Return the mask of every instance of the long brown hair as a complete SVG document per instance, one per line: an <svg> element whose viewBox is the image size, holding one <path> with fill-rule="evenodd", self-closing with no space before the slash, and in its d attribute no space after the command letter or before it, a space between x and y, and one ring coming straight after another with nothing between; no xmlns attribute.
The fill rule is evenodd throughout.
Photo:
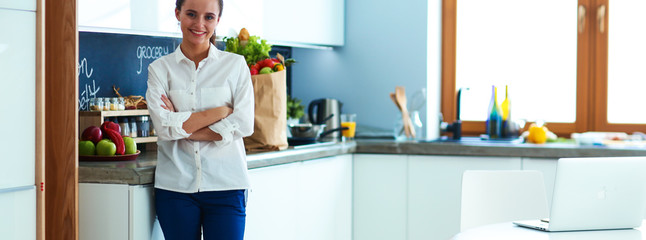
<svg viewBox="0 0 646 240"><path fill-rule="evenodd" d="M223 0L218 0L219 7L218 20L219 21L221 17L223 9ZM177 10L181 10L182 5L184 4L185 0L176 0L176 8ZM216 37L215 30L214 28L214 32L210 39L210 42L215 45L216 43Z"/></svg>

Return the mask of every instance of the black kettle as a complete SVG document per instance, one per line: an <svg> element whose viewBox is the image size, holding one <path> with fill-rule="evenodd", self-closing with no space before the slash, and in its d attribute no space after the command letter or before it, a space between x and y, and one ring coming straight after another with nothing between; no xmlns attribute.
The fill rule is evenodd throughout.
<svg viewBox="0 0 646 240"><path fill-rule="evenodd" d="M326 124L325 131L330 134L326 134L324 138L329 140L334 139L341 139L341 124L340 117L341 113L342 103L335 99L325 98L323 99L318 99L314 100L309 104L308 109L308 115L309 119L312 124ZM316 111L316 114L313 112Z"/></svg>

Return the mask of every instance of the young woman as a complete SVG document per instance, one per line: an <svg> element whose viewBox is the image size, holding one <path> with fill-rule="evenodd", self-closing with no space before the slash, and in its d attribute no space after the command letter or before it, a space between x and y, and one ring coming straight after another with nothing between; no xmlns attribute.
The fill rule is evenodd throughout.
<svg viewBox="0 0 646 240"><path fill-rule="evenodd" d="M150 64L146 97L151 117L158 136L158 157L155 178L156 209L159 221L166 240L181 239L200 239L201 234L206 239L243 239L245 222L246 191L249 187L245 150L242 138L253 134L254 100L249 70L242 56L218 50L210 41L221 16L223 0L177 0L175 14L179 22L183 36L182 42L175 52L162 57Z"/></svg>

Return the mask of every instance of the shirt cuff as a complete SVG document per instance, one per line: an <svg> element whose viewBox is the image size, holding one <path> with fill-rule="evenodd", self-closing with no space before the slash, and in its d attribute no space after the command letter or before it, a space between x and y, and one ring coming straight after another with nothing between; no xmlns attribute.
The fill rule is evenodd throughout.
<svg viewBox="0 0 646 240"><path fill-rule="evenodd" d="M184 122L188 120L190 117L192 113L190 112L169 112L165 111L160 115L162 115L161 120L162 118L162 126L165 127L182 127Z"/></svg>
<svg viewBox="0 0 646 240"><path fill-rule="evenodd" d="M162 115L167 115L164 117L162 117L162 127L169 127L171 136L182 138L188 138L191 134L187 133L183 128L183 123L189 119L192 113L190 112L162 112Z"/></svg>
<svg viewBox="0 0 646 240"><path fill-rule="evenodd" d="M233 132L237 129L239 128L238 124L230 121L225 118L209 126L209 129L221 135L222 139L221 141L216 141L216 145L218 146L227 144L233 140Z"/></svg>

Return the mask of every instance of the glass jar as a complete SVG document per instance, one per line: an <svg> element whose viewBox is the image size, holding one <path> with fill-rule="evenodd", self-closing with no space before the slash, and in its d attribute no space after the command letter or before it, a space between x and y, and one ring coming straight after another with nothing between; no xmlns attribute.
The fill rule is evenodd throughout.
<svg viewBox="0 0 646 240"><path fill-rule="evenodd" d="M115 97L113 97L110 102L110 111L117 111L118 109L118 99Z"/></svg>
<svg viewBox="0 0 646 240"><path fill-rule="evenodd" d="M131 135L130 125L127 117L122 117L124 118L119 119L119 124L121 128L121 135L124 136L131 136L130 133Z"/></svg>
<svg viewBox="0 0 646 240"><path fill-rule="evenodd" d="M149 117L147 116L138 116L137 119L138 135L141 137L146 137L150 136L149 133L150 128L149 121Z"/></svg>
<svg viewBox="0 0 646 240"><path fill-rule="evenodd" d="M125 99L121 97L119 97L118 100L118 110L122 111L125 110Z"/></svg>
<svg viewBox="0 0 646 240"><path fill-rule="evenodd" d="M130 136L133 137L138 137L140 136L138 132L138 128L137 126L138 122L137 122L135 117L131 117L129 118L130 126Z"/></svg>
<svg viewBox="0 0 646 240"><path fill-rule="evenodd" d="M90 100L90 105L89 110L92 111L101 111L103 108L103 102L102 98L92 98L91 102Z"/></svg>
<svg viewBox="0 0 646 240"><path fill-rule="evenodd" d="M102 98L103 100L102 99L103 105L102 110L105 111L109 111L110 109L110 99L106 97L107 98Z"/></svg>
<svg viewBox="0 0 646 240"><path fill-rule="evenodd" d="M112 122L113 120L113 122L118 124L120 119L117 117L112 117L110 118Z"/></svg>

